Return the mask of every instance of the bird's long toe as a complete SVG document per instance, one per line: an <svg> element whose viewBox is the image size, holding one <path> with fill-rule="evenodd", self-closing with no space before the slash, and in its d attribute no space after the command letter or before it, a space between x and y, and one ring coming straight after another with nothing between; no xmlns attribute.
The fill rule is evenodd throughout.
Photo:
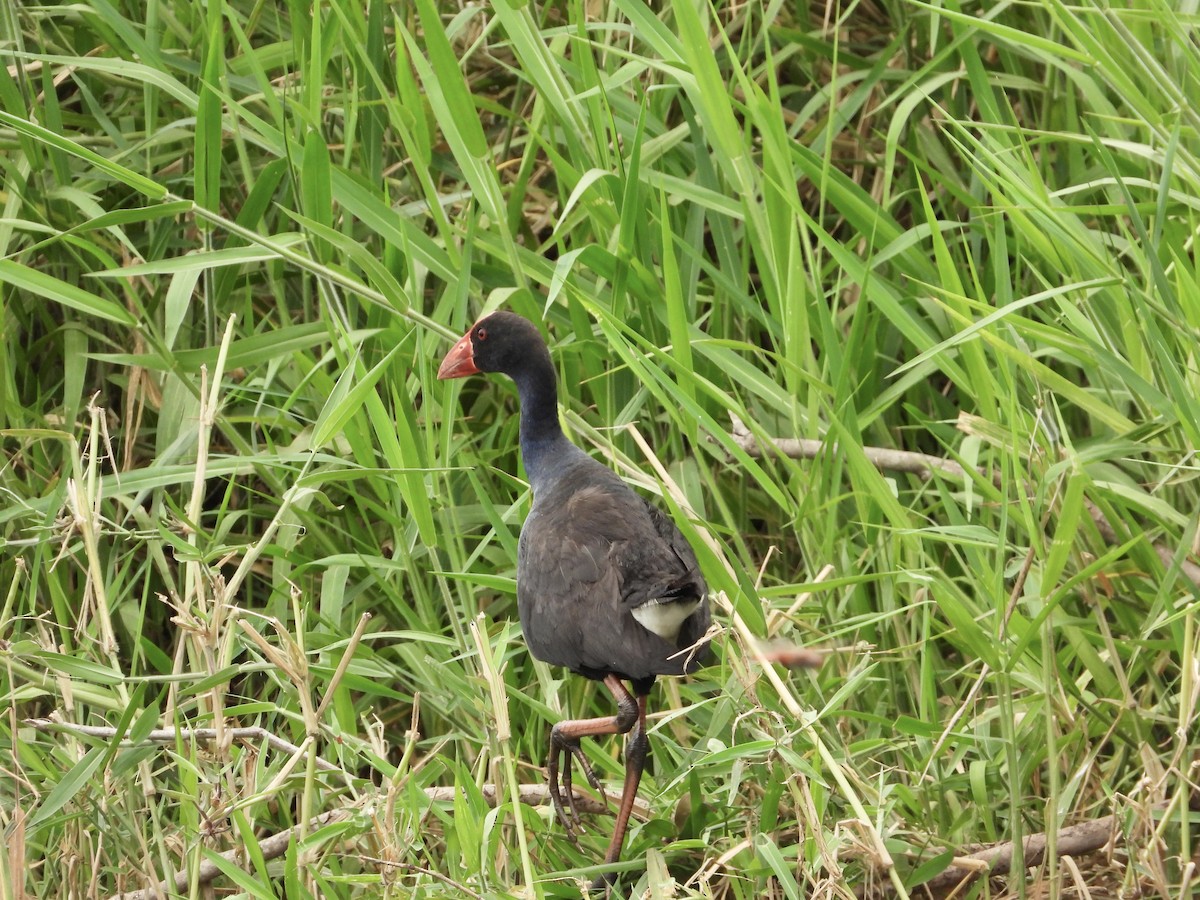
<svg viewBox="0 0 1200 900"><path fill-rule="evenodd" d="M576 742L572 744L567 744L564 750L563 757L564 762L562 770L562 791L565 796L570 815L572 829L578 832L585 831L577 808L573 784L573 769L572 756L579 758L581 754L580 745Z"/></svg>
<svg viewBox="0 0 1200 900"><path fill-rule="evenodd" d="M547 765L548 788L553 806L557 817L568 835L574 841L576 837L574 826L564 806L561 781L568 785L568 793L570 778L570 762L564 751L552 742L551 749ZM560 783L560 755L565 759Z"/></svg>
<svg viewBox="0 0 1200 900"><path fill-rule="evenodd" d="M586 755L582 750L580 743L577 741L567 747L578 762L590 786L599 794L602 801L607 807L608 799L603 787Z"/></svg>
<svg viewBox="0 0 1200 900"><path fill-rule="evenodd" d="M595 783L595 776L579 745L578 739L565 738L556 728L551 730L550 751L547 767L548 788L557 817L571 840L577 842L577 833L583 830L582 822L576 806L573 786L572 757L580 760L590 783Z"/></svg>

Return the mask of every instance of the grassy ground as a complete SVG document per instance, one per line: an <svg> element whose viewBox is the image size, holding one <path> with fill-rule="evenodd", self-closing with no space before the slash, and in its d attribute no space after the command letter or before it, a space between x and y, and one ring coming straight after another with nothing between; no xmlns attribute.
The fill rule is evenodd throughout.
<svg viewBox="0 0 1200 900"><path fill-rule="evenodd" d="M59 5L15 0L0 9L0 812L2 898L110 897L179 874L179 896L577 897L607 843L601 815L575 847L536 798L552 722L612 709L597 686L530 660L515 622L514 545L530 496L521 476L511 384L434 380L450 337L495 306L544 320L564 383L563 414L573 438L662 502L697 546L724 626L711 667L654 690L653 757L626 849L622 892L653 897L848 897L873 886L905 893L975 845L1023 838L1112 815L1109 855L1059 860L967 893L1192 896L1200 826L1194 793L1200 756L1196 450L1200 445L1200 115L1195 3L769 3L452 4L222 0L87 0ZM789 671L757 656L774 641L823 651L818 672ZM875 448L927 453L962 465L913 473L877 461ZM769 436L822 440L805 459L747 452ZM586 747L605 780L620 782L620 744ZM732 437L732 415L756 437Z"/></svg>

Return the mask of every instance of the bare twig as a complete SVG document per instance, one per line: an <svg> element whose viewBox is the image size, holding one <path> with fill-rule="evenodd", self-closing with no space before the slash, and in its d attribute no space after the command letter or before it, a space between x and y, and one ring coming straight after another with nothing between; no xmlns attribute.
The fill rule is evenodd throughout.
<svg viewBox="0 0 1200 900"><path fill-rule="evenodd" d="M956 461L922 453L863 446L863 452L868 461L882 471L895 471L913 474L924 480L931 479L934 470L952 477L967 477L968 471ZM814 459L826 446L826 441L773 437L766 440L773 451L789 458ZM767 452L762 440L756 437L739 417L731 414L732 424L730 433L737 445L751 457L762 458ZM1110 545L1124 542L1101 510L1091 500L1085 500L1086 507L1102 538ZM1168 569L1175 563L1176 551L1165 544L1153 541L1150 545ZM1200 586L1200 565L1183 558L1179 563L1181 573L1195 585Z"/></svg>

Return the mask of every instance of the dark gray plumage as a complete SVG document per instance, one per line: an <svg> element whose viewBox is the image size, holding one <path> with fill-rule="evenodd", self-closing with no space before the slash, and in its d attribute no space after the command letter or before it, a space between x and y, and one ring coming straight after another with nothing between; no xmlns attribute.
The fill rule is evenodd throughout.
<svg viewBox="0 0 1200 900"><path fill-rule="evenodd" d="M598 680L611 673L637 685L660 675L680 675L695 668L699 657L683 652L701 638L709 627L709 608L704 599L707 591L693 552L674 524L602 465L586 457L571 466L548 488L535 492L533 508L522 529L518 561L518 606L525 638L534 657ZM638 610L657 605L666 608L658 619L670 620L670 606L679 608L680 621L674 636L666 626L657 633L635 618Z"/></svg>

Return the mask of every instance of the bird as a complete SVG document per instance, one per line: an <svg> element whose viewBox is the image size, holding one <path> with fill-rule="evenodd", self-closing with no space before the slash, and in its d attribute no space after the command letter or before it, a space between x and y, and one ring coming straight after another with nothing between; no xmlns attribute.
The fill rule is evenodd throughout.
<svg viewBox="0 0 1200 900"><path fill-rule="evenodd" d="M706 662L711 615L707 588L693 549L670 518L567 438L559 423L557 374L541 332L531 321L511 312L497 311L476 322L454 345L439 365L438 379L453 379L481 373L502 373L515 381L520 405L519 443L533 498L518 541L517 578L518 613L525 642L533 657L604 684L617 702L615 716L559 721L551 727L547 767L548 789L557 818L573 841L582 825L572 790L572 762L576 761L590 785L604 798L604 791L580 744L580 738L626 734L624 786L604 864L617 863L649 749L646 721L648 696L657 676L688 674ZM616 880L611 872L597 878L591 888L604 890Z"/></svg>

